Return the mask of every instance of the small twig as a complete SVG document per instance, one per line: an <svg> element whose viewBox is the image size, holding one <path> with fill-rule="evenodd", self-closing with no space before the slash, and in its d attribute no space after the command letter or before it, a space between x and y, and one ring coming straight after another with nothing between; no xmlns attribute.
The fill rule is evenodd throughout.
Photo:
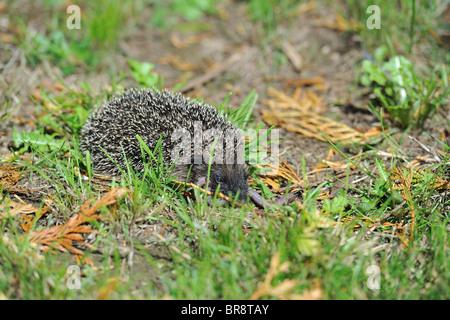
<svg viewBox="0 0 450 320"><path fill-rule="evenodd" d="M180 89L179 92L184 93L194 89L199 88L205 83L210 81L221 74L221 73L225 71L240 59L243 54L242 51L234 54L223 63L219 68L211 70L204 74L198 77L193 79L187 84Z"/></svg>
<svg viewBox="0 0 450 320"><path fill-rule="evenodd" d="M11 58L5 66L2 71L2 75L5 75L8 70L15 62L19 56L21 52L20 48L19 50L18 48L14 53Z"/></svg>
<svg viewBox="0 0 450 320"><path fill-rule="evenodd" d="M392 210L391 211L386 213L371 229L369 229L363 237L366 237L371 234L377 229L381 226L381 224L395 212L399 210L403 207L406 202L406 200L404 200L404 201Z"/></svg>
<svg viewBox="0 0 450 320"><path fill-rule="evenodd" d="M429 149L428 147L423 144L414 137L410 136L408 136L409 138L418 144L423 149L428 153L432 155L433 155L434 159L438 162L442 161L441 160L434 150Z"/></svg>
<svg viewBox="0 0 450 320"><path fill-rule="evenodd" d="M325 179L318 182L313 183L308 186L313 187L315 187L319 185L324 182L334 182L336 177L338 179L346 177L348 173L349 176L355 174L362 172L360 169L355 169L351 171L347 173L348 172L344 172L339 174L332 178Z"/></svg>
<svg viewBox="0 0 450 320"><path fill-rule="evenodd" d="M270 147L266 146L264 147L270 151L270 153L271 153L275 155L288 170L289 171L290 171L297 180L298 181L302 181L291 167L278 155L272 151Z"/></svg>
<svg viewBox="0 0 450 320"><path fill-rule="evenodd" d="M301 68L303 64L303 60L301 56L298 52L290 42L286 40L285 40L280 43L280 44L283 51L289 59L296 70L297 71L301 71Z"/></svg>
<svg viewBox="0 0 450 320"><path fill-rule="evenodd" d="M267 81L282 82L289 85L289 84L298 86L299 87L306 86L310 86L314 85L323 84L323 78L319 76L320 77L309 78L305 79L293 78L286 78L279 76L268 76L264 78Z"/></svg>

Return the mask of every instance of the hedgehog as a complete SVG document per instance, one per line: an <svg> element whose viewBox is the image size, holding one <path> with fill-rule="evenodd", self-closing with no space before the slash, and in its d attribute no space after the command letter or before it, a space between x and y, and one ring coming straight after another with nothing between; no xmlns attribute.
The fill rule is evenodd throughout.
<svg viewBox="0 0 450 320"><path fill-rule="evenodd" d="M127 169L127 162L135 172L144 173L145 163L138 135L152 152L159 146L164 164L171 168L171 175L178 180L196 184L212 191L217 190L242 202L246 202L249 196L259 206L263 207L263 200L257 192L249 188L248 181L247 165L244 160L244 136L241 130L209 104L193 100L178 93L165 90L131 88L126 90L121 96L115 96L101 106L96 108L81 129L80 149L84 155L89 151L95 172L112 176L120 176L122 171Z"/></svg>

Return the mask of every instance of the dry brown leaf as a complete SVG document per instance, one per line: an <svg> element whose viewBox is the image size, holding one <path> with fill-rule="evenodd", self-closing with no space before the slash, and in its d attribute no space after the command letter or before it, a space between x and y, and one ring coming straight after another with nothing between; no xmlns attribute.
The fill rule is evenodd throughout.
<svg viewBox="0 0 450 320"><path fill-rule="evenodd" d="M430 27L428 27L427 30L429 33L434 39L438 44L438 45L443 46L443 43L438 34Z"/></svg>
<svg viewBox="0 0 450 320"><path fill-rule="evenodd" d="M398 167L391 170L391 180L395 182L394 186L392 186L393 189L400 190L403 198L408 202L410 210L411 224L409 235L409 241L404 244L408 245L412 240L415 224L416 219L415 214L415 208L414 203L411 192L411 186L413 179L414 179L423 174L423 172L415 169L411 166L409 168L409 174L405 174L402 169L403 168ZM439 188L443 186L449 186L449 183L442 183L444 182L441 178L440 181L436 181L434 185L429 187L435 188Z"/></svg>
<svg viewBox="0 0 450 320"><path fill-rule="evenodd" d="M9 216L17 216L22 219L21 226L24 231L27 232L30 230L34 221L40 219L49 209L46 205L41 209L37 208L30 204L24 202L19 198L20 202L9 201L7 205L4 204L0 205L0 219L6 218Z"/></svg>
<svg viewBox="0 0 450 320"><path fill-rule="evenodd" d="M335 21L323 20L316 20L316 24L317 26L324 27L336 30L343 32L352 31L357 31L361 29L361 23L353 19L349 20L343 17L340 13L336 13L334 17L335 17Z"/></svg>
<svg viewBox="0 0 450 320"><path fill-rule="evenodd" d="M178 69L182 71L192 71L198 69L198 67L192 64L185 62L181 61L179 56L177 55L171 55L160 58L156 61L160 64L169 64Z"/></svg>
<svg viewBox="0 0 450 320"><path fill-rule="evenodd" d="M15 39L15 38L12 34L0 32L0 42L5 43L14 43Z"/></svg>
<svg viewBox="0 0 450 320"><path fill-rule="evenodd" d="M24 187L17 184L23 172L15 170L24 167L24 165L15 165L7 163L2 163L0 166L0 187L5 191L12 193L16 193L29 194L35 192L35 190ZM9 159L13 159L8 155L3 158L5 161L9 161ZM20 158L26 160L30 157L22 157Z"/></svg>
<svg viewBox="0 0 450 320"><path fill-rule="evenodd" d="M97 299L100 300L106 300L111 293L115 290L118 281L119 282L125 283L126 281L127 280L121 277L114 277L109 279L108 280L108 284L105 286L101 287L98 291L98 295Z"/></svg>
<svg viewBox="0 0 450 320"><path fill-rule="evenodd" d="M355 217L347 216L349 217L342 218L341 222L346 225L350 224L351 223L355 223L355 221L359 221L360 224L355 224L354 229L358 229L362 227L361 225L362 223L365 227L369 227L369 228L373 227L377 224L379 224L381 228L382 227L394 227L399 230L402 230L406 228L402 223L391 223L386 221L382 221L379 219L374 219L376 220L366 217Z"/></svg>
<svg viewBox="0 0 450 320"><path fill-rule="evenodd" d="M338 142L347 143L358 142L363 143L370 137L377 134L372 130L365 133L362 133L348 126L321 115L316 111L323 102L321 98L311 91L301 97L300 101L288 96L282 92L270 87L267 94L273 99L263 101L269 108L269 110L262 110L262 118L269 125L282 127L290 132L294 132L306 137L313 138L322 141L327 141L323 134L333 142Z"/></svg>
<svg viewBox="0 0 450 320"><path fill-rule="evenodd" d="M178 35L174 34L170 37L170 41L172 45L178 49L185 49L192 45L198 44L199 43L211 37L211 34L207 33L201 33L203 34L199 34L185 37L186 38L181 39Z"/></svg>
<svg viewBox="0 0 450 320"><path fill-rule="evenodd" d="M23 166L19 166L8 164L3 164L1 165L0 166L0 185L2 185L6 187L16 184L23 173L15 170L22 167Z"/></svg>
<svg viewBox="0 0 450 320"><path fill-rule="evenodd" d="M22 217L23 221L21 224L22 229L26 232L29 232L32 226L34 221L38 220L50 209L46 206L45 206L41 209L43 210L37 210L39 209L35 208L36 210L35 214L27 214Z"/></svg>
<svg viewBox="0 0 450 320"><path fill-rule="evenodd" d="M68 89L65 86L59 82L51 82L51 81L47 79L43 79L40 83L41 86L46 88L53 92L53 93L58 94L63 91Z"/></svg>
<svg viewBox="0 0 450 320"><path fill-rule="evenodd" d="M298 177L295 171L277 154L273 153L274 152L270 148L266 146L260 145L259 148L264 148L272 154L279 159L279 162L275 164L271 163L264 165L258 165L258 167L270 170L266 172L264 177L270 177L276 180L280 178L291 182L296 184L300 184L304 182Z"/></svg>
<svg viewBox="0 0 450 320"><path fill-rule="evenodd" d="M353 164L349 163L348 159L344 159L340 161L331 161L331 158L338 152L334 150L336 149L330 149L325 160L324 158L313 170L318 170L322 168L332 168L338 170L347 170L345 169L349 168L352 170L356 170L357 167ZM362 153L362 148L359 153L355 155L348 158L350 159L357 164L359 163L363 154Z"/></svg>
<svg viewBox="0 0 450 320"><path fill-rule="evenodd" d="M129 189L123 188L114 188L106 194L99 200L94 203L94 205L90 206L90 204L93 200L94 199L90 199L83 204L80 210L81 214L92 218L94 213L95 212L102 206L107 206L114 203L120 198L129 192Z"/></svg>
<svg viewBox="0 0 450 320"><path fill-rule="evenodd" d="M297 87L296 90L301 90L301 87L308 86L316 86L316 88L323 88L323 86L324 82L322 77L321 76L310 78L287 78L279 76L270 76L265 78L266 81L270 81L281 82L288 85L293 85ZM299 96L295 97L297 95L295 94L294 93L293 98L294 100L298 100Z"/></svg>
<svg viewBox="0 0 450 320"><path fill-rule="evenodd" d="M126 194L129 190L124 188L114 188L106 194L92 205L93 199L87 200L82 206L79 212L74 215L64 224L51 227L40 231L36 231L30 234L30 241L33 243L39 243L42 251L48 251L54 249L64 252L69 252L76 255L82 255L83 251L74 247L75 242L90 248L92 246L84 241L82 234L85 233L97 233L98 231L93 229L88 225L84 225L90 220L96 220L103 219L106 218L100 215L94 214L101 206L107 206L116 202L121 197Z"/></svg>
<svg viewBox="0 0 450 320"><path fill-rule="evenodd" d="M317 5L316 1L310 1L300 4L296 10L296 14L298 15L306 13L315 9Z"/></svg>

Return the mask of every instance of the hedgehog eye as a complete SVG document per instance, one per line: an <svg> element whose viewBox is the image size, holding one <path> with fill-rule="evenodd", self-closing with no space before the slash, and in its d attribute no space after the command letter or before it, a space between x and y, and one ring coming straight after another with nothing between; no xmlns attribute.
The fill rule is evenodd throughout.
<svg viewBox="0 0 450 320"><path fill-rule="evenodd" d="M223 182L223 179L220 177L216 177L215 179L218 184L219 182L219 184Z"/></svg>

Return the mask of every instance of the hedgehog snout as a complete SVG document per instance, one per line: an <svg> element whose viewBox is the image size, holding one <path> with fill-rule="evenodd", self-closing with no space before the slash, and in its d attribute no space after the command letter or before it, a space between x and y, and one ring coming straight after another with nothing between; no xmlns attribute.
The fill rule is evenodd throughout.
<svg viewBox="0 0 450 320"><path fill-rule="evenodd" d="M212 165L209 175L208 190L215 192L218 187L220 192L234 199L239 192L237 200L240 202L246 202L249 194L249 188L247 178L247 172L245 166L233 165ZM193 177L192 181L198 185L205 187L207 183L208 170L206 165L202 165L196 166L195 164L192 168L193 173Z"/></svg>
<svg viewBox="0 0 450 320"><path fill-rule="evenodd" d="M239 192L237 200L240 202L246 202L248 197L248 190L249 188L247 178L247 174L246 170L242 167L238 166L229 166L226 165L222 166L216 166L212 168L211 175L211 186L212 190L216 190L220 186L220 191L224 194L229 196L234 199Z"/></svg>

